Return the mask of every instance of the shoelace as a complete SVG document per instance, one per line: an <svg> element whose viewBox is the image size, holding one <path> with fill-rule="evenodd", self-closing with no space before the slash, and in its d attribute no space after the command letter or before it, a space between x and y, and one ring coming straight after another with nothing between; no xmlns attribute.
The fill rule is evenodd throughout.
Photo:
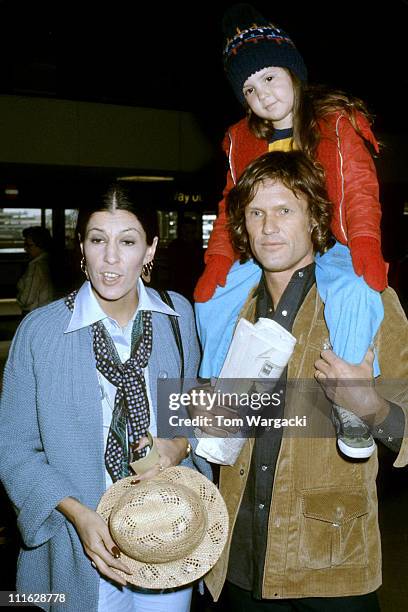
<svg viewBox="0 0 408 612"><path fill-rule="evenodd" d="M369 430L362 420L353 413L340 407L337 407L337 411L338 411L341 418L343 424L350 427L355 428L361 428L364 432Z"/></svg>

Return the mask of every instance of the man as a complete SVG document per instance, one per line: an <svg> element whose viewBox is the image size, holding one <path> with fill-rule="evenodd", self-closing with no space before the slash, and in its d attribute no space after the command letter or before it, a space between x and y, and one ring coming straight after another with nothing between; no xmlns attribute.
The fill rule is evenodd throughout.
<svg viewBox="0 0 408 612"><path fill-rule="evenodd" d="M232 610L322 611L331 612L379 610L375 590L381 585L381 559L376 496L377 451L366 461L349 461L338 452L334 435L319 438L281 434L265 431L263 435L247 441L234 466L222 466L220 473L220 488L229 510L231 533L222 557L206 579L207 586L216 600L225 582ZM351 365L336 357L331 350L322 350L328 335L323 313L323 305L316 290L314 271L315 252L323 253L330 245L330 207L319 170L300 152L281 153L273 152L262 156L249 165L228 198L233 244L243 260L253 255L263 267L262 281L250 294L241 315L254 323L260 317L269 317L281 324L298 339L287 369L287 380L319 380L331 400L365 419L375 437L383 439L398 455L394 465L399 468L408 463L408 443L404 436L405 418L408 413L408 362L406 354L408 343L408 324L394 292L388 288L382 296L386 316L375 341L382 375L374 384L372 375L373 351L369 350L361 365ZM302 414L306 396L296 389L282 400L281 415ZM329 386L328 379L364 380L366 385ZM387 385L378 392L380 381L397 378L402 384Z"/></svg>

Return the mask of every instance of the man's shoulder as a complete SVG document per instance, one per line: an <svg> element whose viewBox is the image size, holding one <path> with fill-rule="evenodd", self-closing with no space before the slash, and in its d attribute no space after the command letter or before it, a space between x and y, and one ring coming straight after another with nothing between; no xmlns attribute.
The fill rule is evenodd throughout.
<svg viewBox="0 0 408 612"><path fill-rule="evenodd" d="M246 301L244 303L238 318L245 318L249 320L253 319L255 315L255 311L258 292L259 282L249 291Z"/></svg>
<svg viewBox="0 0 408 612"><path fill-rule="evenodd" d="M395 291L391 287L387 287L381 294L381 296L384 308L384 323L391 325L398 322L399 326L403 322L408 323L406 315L404 311L397 295Z"/></svg>
<svg viewBox="0 0 408 612"><path fill-rule="evenodd" d="M406 382L408 379L408 362L407 358L408 336L408 321L405 313L394 290L388 287L381 295L384 307L384 318L376 337L375 346L377 347L382 379L387 380L401 380Z"/></svg>
<svg viewBox="0 0 408 612"><path fill-rule="evenodd" d="M384 309L393 310L405 316L405 314L397 294L395 290L391 287L387 287L381 294L381 298L384 306Z"/></svg>

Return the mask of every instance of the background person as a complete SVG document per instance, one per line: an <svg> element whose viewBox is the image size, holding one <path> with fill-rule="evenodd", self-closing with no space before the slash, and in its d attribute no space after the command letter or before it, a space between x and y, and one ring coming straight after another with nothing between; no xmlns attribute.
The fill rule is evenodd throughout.
<svg viewBox="0 0 408 612"><path fill-rule="evenodd" d="M33 226L24 229L22 233L24 238L24 248L30 260L26 270L17 283L17 292L16 299L24 315L38 307L50 303L54 298L54 287L50 267L49 253L52 251L52 238L48 229L40 226Z"/></svg>

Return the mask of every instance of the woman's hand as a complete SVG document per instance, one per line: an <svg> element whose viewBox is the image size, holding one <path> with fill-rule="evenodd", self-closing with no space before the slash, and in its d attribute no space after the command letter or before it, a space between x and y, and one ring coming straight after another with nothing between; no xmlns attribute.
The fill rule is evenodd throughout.
<svg viewBox="0 0 408 612"><path fill-rule="evenodd" d="M140 480L146 480L155 476L166 468L179 465L183 459L185 459L188 446L188 439L184 437L178 437L170 440L169 439L155 438L155 444L160 457L160 461L147 471L140 475L136 474L133 483L137 484ZM140 439L138 444L133 447L139 451L149 445L149 439L145 436Z"/></svg>
<svg viewBox="0 0 408 612"><path fill-rule="evenodd" d="M91 560L93 566L104 576L123 586L127 584L126 580L113 570L116 569L128 574L132 574L130 570L120 559L120 552L112 538L107 525L100 515L74 498L68 497L63 500L57 507L75 527L82 544L87 555Z"/></svg>

